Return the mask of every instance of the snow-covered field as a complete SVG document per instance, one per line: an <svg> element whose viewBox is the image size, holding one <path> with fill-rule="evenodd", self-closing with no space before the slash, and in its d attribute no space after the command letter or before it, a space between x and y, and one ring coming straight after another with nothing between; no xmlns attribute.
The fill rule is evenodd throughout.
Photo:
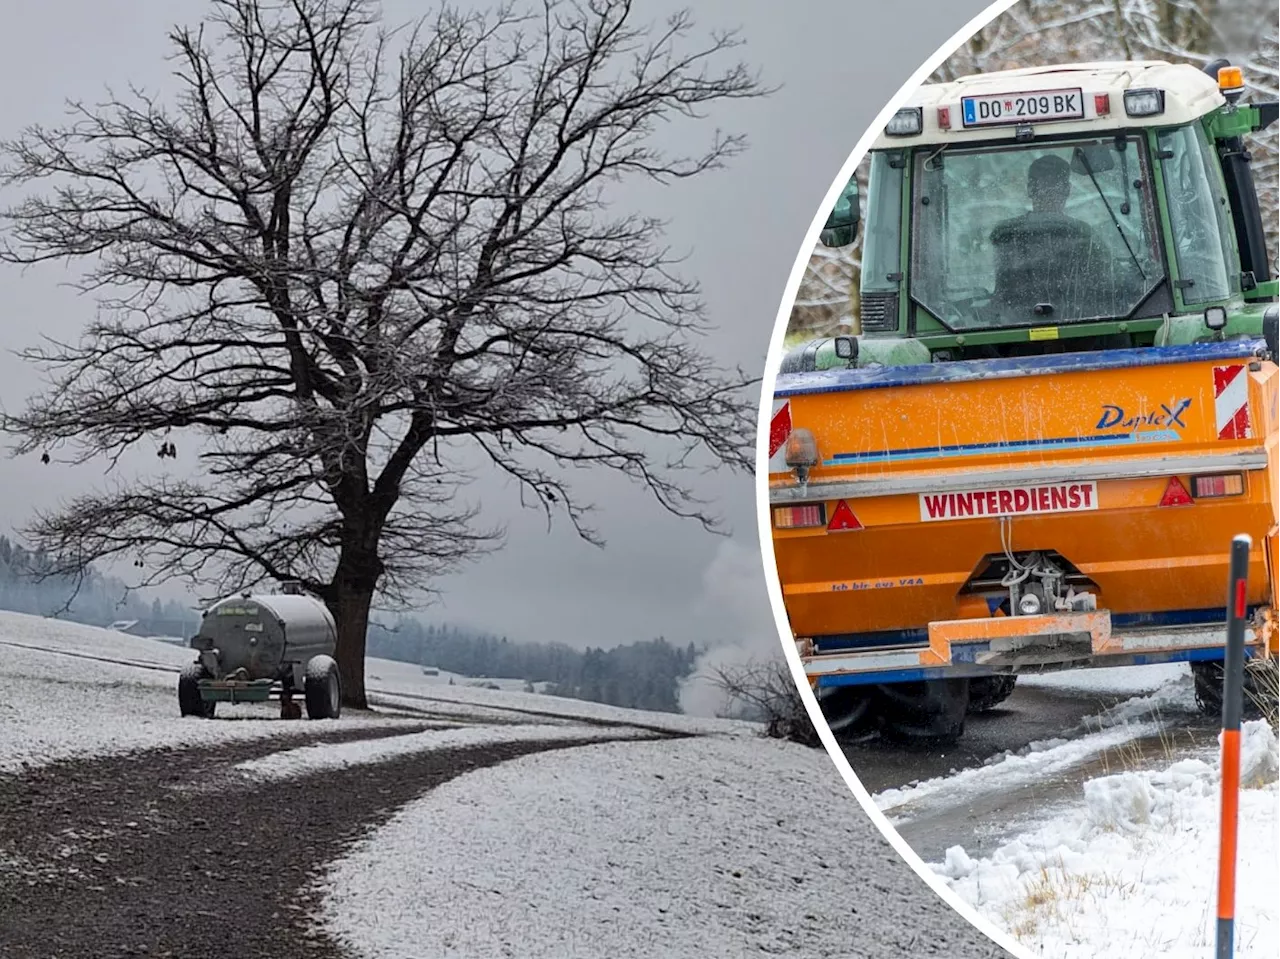
<svg viewBox="0 0 1280 959"><path fill-rule="evenodd" d="M824 753L759 739L704 737L673 742L601 744L532 756L473 772L435 789L368 837L322 880L324 928L366 959L486 959L490 957L650 959L660 956L732 957L778 955L843 957L867 954L850 944L878 941L877 956L920 954L908 946L931 941L930 917L914 904L924 890L886 845L868 841L869 825ZM854 876L875 877L873 883L850 884Z"/></svg>
<svg viewBox="0 0 1280 959"><path fill-rule="evenodd" d="M0 612L0 772L81 756L102 756L164 746L191 746L282 735L296 726L278 721L275 704L220 704L218 723L182 721L176 708L176 672L194 659L191 650L168 642L23 614ZM521 691L524 684L518 681L476 680L447 673L429 677L416 665L369 659L367 683L373 704L382 710L413 709L464 722L640 723L677 732L753 733L750 724L642 712ZM342 728L385 727L396 720L375 715L345 715L339 722ZM474 685L489 682L510 687L501 691Z"/></svg>
<svg viewBox="0 0 1280 959"><path fill-rule="evenodd" d="M416 686L411 672L403 669L405 664L369 659L369 672L381 676L379 680L368 679L367 688L386 704L430 709L434 713L467 717L536 719L551 716L587 722L632 723L676 733L701 734L756 735L758 726L747 722L644 711L579 700L513 690L494 690L478 687L432 683ZM395 666L402 668L397 678Z"/></svg>
<svg viewBox="0 0 1280 959"><path fill-rule="evenodd" d="M110 755L163 746L202 745L278 735L288 726L272 718L274 709L265 705L220 706L219 714L227 720L214 723L183 721L177 712L176 671L193 660L192 652L165 643L91 627L6 612L0 614L0 772L74 757ZM345 727L385 724L390 720L360 717L341 720Z"/></svg>
<svg viewBox="0 0 1280 959"><path fill-rule="evenodd" d="M249 778L262 781L289 778L330 769L379 763L405 755L455 750L481 745L554 740L568 742L640 737L648 734L643 730L627 727L620 729L610 727L531 723L419 732L369 741L308 745L278 752L237 764L235 769Z"/></svg>
<svg viewBox="0 0 1280 959"><path fill-rule="evenodd" d="M959 845L948 850L944 862L931 864L957 894L1046 959L1118 959L1139 956L1199 959L1212 954L1215 927L1220 775L1216 750L1179 748L1171 742L1168 761L1158 768L1123 769L1084 781L1072 801L1043 809L1037 820L1021 825L1018 834L983 857L972 857ZM1152 735L1160 720L1195 707L1187 668L1165 666L1131 670L1110 670L1037 677L1033 683L1132 696L1095 718L1096 731L1075 738L1033 744L1020 754L995 757L986 766L875 796L877 804L891 819L932 801L964 803L966 795L1018 786L1141 736ZM1244 735L1235 959L1275 959L1280 949L1280 789L1277 785L1277 736L1264 721L1246 724Z"/></svg>
<svg viewBox="0 0 1280 959"><path fill-rule="evenodd" d="M922 955L984 959L997 954L912 873L864 815L824 752L763 739L751 724L622 709L516 690L480 688L399 663L369 661L370 698L384 714L342 717L333 728L380 727L378 739L307 744L282 739L270 753L226 767L244 788L271 788L266 782L355 765L368 766L406 756L520 741L571 742L574 746L469 769L410 803L319 877L323 907L316 919L363 959L402 957L680 957ZM273 736L315 725L278 721L271 705L219 708L231 721L182 720L176 706L175 673L193 654L173 644L0 612L0 775L55 760ZM384 735L398 708L463 726Z"/></svg>

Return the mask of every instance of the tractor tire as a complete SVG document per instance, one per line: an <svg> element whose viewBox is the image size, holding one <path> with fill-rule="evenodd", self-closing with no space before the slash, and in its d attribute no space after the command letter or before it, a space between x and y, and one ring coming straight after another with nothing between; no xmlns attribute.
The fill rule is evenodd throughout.
<svg viewBox="0 0 1280 959"><path fill-rule="evenodd" d="M1017 678L1016 674L1002 674L998 675L971 678L969 682L969 698L968 713L973 714L988 711L1003 703L1012 693L1015 687Z"/></svg>
<svg viewBox="0 0 1280 959"><path fill-rule="evenodd" d="M338 667L334 658L324 655L320 655L312 658L307 664L305 673L304 696L308 718L313 720L322 719L338 719L341 711L341 682Z"/></svg>
<svg viewBox="0 0 1280 959"><path fill-rule="evenodd" d="M1222 714L1223 702L1224 663L1220 661L1203 661L1191 663L1194 682L1196 703L1202 713L1216 717ZM1273 712L1277 691L1265 687L1271 685L1265 677L1266 672L1247 659L1244 665L1242 715L1246 719L1261 718Z"/></svg>
<svg viewBox="0 0 1280 959"><path fill-rule="evenodd" d="M969 701L969 679L954 679L880 685L882 737L892 742L933 746L950 746L963 736Z"/></svg>
<svg viewBox="0 0 1280 959"><path fill-rule="evenodd" d="M178 683L178 696L181 717L193 716L208 719L214 718L216 705L213 701L205 702L201 697L198 684L200 679L207 678L208 674L203 665L197 662L188 665L180 671Z"/></svg>
<svg viewBox="0 0 1280 959"><path fill-rule="evenodd" d="M878 699L874 685L855 685L823 688L817 697L824 717L833 735L839 739L848 741L862 739L876 733L879 728L879 716Z"/></svg>

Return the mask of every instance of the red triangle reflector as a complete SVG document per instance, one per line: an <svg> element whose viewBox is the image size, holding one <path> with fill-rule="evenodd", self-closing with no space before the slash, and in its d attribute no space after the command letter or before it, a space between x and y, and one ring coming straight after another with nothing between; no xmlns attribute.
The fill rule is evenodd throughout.
<svg viewBox="0 0 1280 959"><path fill-rule="evenodd" d="M862 525L848 505L846 501L840 500L833 512L827 526L828 531L857 530L864 529Z"/></svg>
<svg viewBox="0 0 1280 959"><path fill-rule="evenodd" d="M1177 477L1171 477L1159 505L1160 507L1187 505L1193 504L1194 500L1186 488Z"/></svg>

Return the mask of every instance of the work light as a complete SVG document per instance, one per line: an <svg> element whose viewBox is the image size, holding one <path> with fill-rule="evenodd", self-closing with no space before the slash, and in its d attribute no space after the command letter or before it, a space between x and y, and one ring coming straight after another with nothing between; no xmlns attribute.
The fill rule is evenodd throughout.
<svg viewBox="0 0 1280 959"><path fill-rule="evenodd" d="M920 107L908 107L898 110L888 122L885 129L885 133L890 136L911 136L919 134L922 130L922 112Z"/></svg>
<svg viewBox="0 0 1280 959"><path fill-rule="evenodd" d="M1145 117L1158 115L1163 113L1165 108L1165 98L1164 91L1159 89L1132 89L1124 92L1124 102L1127 115L1131 117Z"/></svg>

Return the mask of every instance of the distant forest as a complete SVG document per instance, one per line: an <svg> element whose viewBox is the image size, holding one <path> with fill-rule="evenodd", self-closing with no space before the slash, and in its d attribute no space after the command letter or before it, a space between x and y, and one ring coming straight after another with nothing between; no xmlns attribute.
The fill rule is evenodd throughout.
<svg viewBox="0 0 1280 959"><path fill-rule="evenodd" d="M88 625L107 626L114 622L133 620L138 624L130 631L137 634L155 636L193 636L200 624L200 613L173 600L162 603L158 598L149 602L137 593L130 592L122 581L102 575L89 568L79 585L70 577L38 578L48 567L46 558L39 552L31 552L0 534L0 609L43 616L53 616Z"/></svg>
<svg viewBox="0 0 1280 959"><path fill-rule="evenodd" d="M679 713L678 693L681 681L693 673L700 651L692 644L680 649L661 638L605 649L576 649L566 645L514 641L461 626L425 623L416 617L402 617L388 625L370 624L368 655L431 667L472 677L522 680L529 684L546 684L546 693L627 707ZM201 613L176 601L148 600L128 590L124 582L89 569L79 584L66 577L38 578L47 567L47 560L0 535L0 609L104 627L119 621L135 621L129 632L143 636L190 637L199 629Z"/></svg>
<svg viewBox="0 0 1280 959"><path fill-rule="evenodd" d="M445 671L501 679L521 679L529 683L547 683L550 694L648 710L679 712L678 692L681 681L693 672L700 652L692 643L682 649L661 638L606 649L590 648L583 650L560 644L519 642L455 626L426 624L415 618L404 617L389 627L370 626L368 653L372 656L436 667Z"/></svg>

